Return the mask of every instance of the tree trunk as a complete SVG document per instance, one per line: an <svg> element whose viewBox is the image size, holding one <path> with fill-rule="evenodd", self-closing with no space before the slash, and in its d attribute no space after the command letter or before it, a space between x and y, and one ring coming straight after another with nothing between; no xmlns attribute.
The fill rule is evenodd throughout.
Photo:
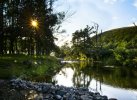
<svg viewBox="0 0 137 100"><path fill-rule="evenodd" d="M0 54L3 54L3 40L4 36L3 33L4 35L3 30L3 1L0 1Z"/></svg>

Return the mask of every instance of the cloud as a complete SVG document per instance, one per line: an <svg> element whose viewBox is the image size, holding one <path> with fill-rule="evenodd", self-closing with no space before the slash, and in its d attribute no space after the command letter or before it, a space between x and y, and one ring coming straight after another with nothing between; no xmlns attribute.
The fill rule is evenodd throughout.
<svg viewBox="0 0 137 100"><path fill-rule="evenodd" d="M137 0L134 0L133 6L137 8Z"/></svg>
<svg viewBox="0 0 137 100"><path fill-rule="evenodd" d="M126 0L104 0L104 3L111 4L115 4L117 2L124 2Z"/></svg>
<svg viewBox="0 0 137 100"><path fill-rule="evenodd" d="M63 36L63 39L68 40L70 40L71 36L71 33L75 32L77 30L85 28L86 24L87 25L91 26L93 21L99 24L99 28L105 30L111 29L113 28L124 27L130 25L128 24L132 24L133 26L133 22L137 22L137 16L135 6L137 9L137 0L58 0L62 2L61 5L62 3L61 7L57 7L59 8L58 11L62 11L70 9L70 12L75 12L75 14L73 15L66 21L62 24L62 29L66 29L66 34L70 34L68 37L67 35L65 39ZM61 39L60 37L59 39Z"/></svg>
<svg viewBox="0 0 137 100"><path fill-rule="evenodd" d="M104 0L104 2L109 4L113 4L119 0Z"/></svg>
<svg viewBox="0 0 137 100"><path fill-rule="evenodd" d="M80 5L77 5L76 12L72 17L72 19L70 19L70 23L65 23L67 24L63 26L67 27L67 32L70 33L75 32L73 31L78 30L82 28L86 27L86 25L92 25L93 23L93 21L99 24L100 25L100 29L104 29L108 27L108 26L112 24L112 18L111 14L107 11L100 8L100 4L96 4L94 0L87 0L85 3L84 0L79 0L82 2L78 4Z"/></svg>

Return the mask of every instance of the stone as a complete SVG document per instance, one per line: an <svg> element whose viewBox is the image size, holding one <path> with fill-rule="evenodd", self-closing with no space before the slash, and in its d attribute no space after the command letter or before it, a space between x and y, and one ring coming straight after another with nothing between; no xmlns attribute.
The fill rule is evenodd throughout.
<svg viewBox="0 0 137 100"><path fill-rule="evenodd" d="M89 91L89 89L87 88L82 88L82 91Z"/></svg>
<svg viewBox="0 0 137 100"><path fill-rule="evenodd" d="M37 94L38 94L36 99L33 100L41 100L39 99L46 100L116 100L118 99L112 98L108 99L108 97L106 96L101 96L99 92L94 93L89 91L89 89L87 88L78 88L68 87L56 85L54 85L47 83L43 83L35 82L27 81L19 79L14 79L9 82L15 91L17 90L15 89L22 90L29 90L29 92L27 93L33 94L34 91L36 95ZM41 93L42 95L40 96L39 94Z"/></svg>
<svg viewBox="0 0 137 100"><path fill-rule="evenodd" d="M75 97L74 93L73 95L69 95L66 100L76 100Z"/></svg>
<svg viewBox="0 0 137 100"><path fill-rule="evenodd" d="M51 89L50 88L49 86L43 86L42 88L42 92L46 93L47 92Z"/></svg>
<svg viewBox="0 0 137 100"><path fill-rule="evenodd" d="M118 100L115 98L109 98L109 100Z"/></svg>
<svg viewBox="0 0 137 100"><path fill-rule="evenodd" d="M92 96L95 94L93 92L89 92L89 95Z"/></svg>
<svg viewBox="0 0 137 100"><path fill-rule="evenodd" d="M59 95L56 95L55 98L55 100L61 100L63 98Z"/></svg>
<svg viewBox="0 0 137 100"><path fill-rule="evenodd" d="M102 100L108 100L108 97L106 96L102 96L102 98L101 96Z"/></svg>
<svg viewBox="0 0 137 100"><path fill-rule="evenodd" d="M36 89L38 90L36 91L42 92L42 88L40 87Z"/></svg>
<svg viewBox="0 0 137 100"><path fill-rule="evenodd" d="M98 100L102 100L101 96L96 96L95 99Z"/></svg>
<svg viewBox="0 0 137 100"><path fill-rule="evenodd" d="M95 92L95 95L100 95L100 93L99 92Z"/></svg>
<svg viewBox="0 0 137 100"><path fill-rule="evenodd" d="M67 92L63 90L59 90L55 93L58 95L62 96L66 94Z"/></svg>
<svg viewBox="0 0 137 100"><path fill-rule="evenodd" d="M89 96L87 97L91 100L93 100L93 96Z"/></svg>
<svg viewBox="0 0 137 100"><path fill-rule="evenodd" d="M35 97L35 100L43 100L43 94L39 94L39 95Z"/></svg>
<svg viewBox="0 0 137 100"><path fill-rule="evenodd" d="M93 99L88 97L90 96L86 95L81 95L80 99L83 100L91 100Z"/></svg>

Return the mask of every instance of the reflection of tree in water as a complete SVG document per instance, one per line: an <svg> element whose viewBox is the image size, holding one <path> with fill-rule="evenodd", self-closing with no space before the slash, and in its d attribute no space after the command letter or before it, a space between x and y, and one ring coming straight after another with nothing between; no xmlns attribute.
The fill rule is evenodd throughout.
<svg viewBox="0 0 137 100"><path fill-rule="evenodd" d="M117 67L111 66L103 67L103 65L98 65L100 64L96 65L95 65L92 67L91 68L92 77L93 77L100 82L102 82L102 83L110 85L114 87L126 88L137 89L137 80L136 82L137 76L137 69L133 67L123 67L121 66Z"/></svg>
<svg viewBox="0 0 137 100"><path fill-rule="evenodd" d="M109 75L111 76L110 78L107 74L104 78L106 84L110 84L116 87L126 88L137 89L137 83L136 78L137 80L137 76L136 72L137 74L137 69L135 68L125 67L122 67L118 68L108 68L110 69L112 74Z"/></svg>
<svg viewBox="0 0 137 100"><path fill-rule="evenodd" d="M77 72L75 74L74 72L73 78L73 82L75 87L89 87L91 81L91 77L85 74L80 72L81 73Z"/></svg>
<svg viewBox="0 0 137 100"><path fill-rule="evenodd" d="M89 63L85 62L80 62L78 63L74 63L70 65L71 67L74 71L73 79L73 83L75 87L89 87L90 84L92 79L94 78L96 81L96 90L102 91L100 90L102 90L101 85L102 83L110 85L114 87L127 88L133 89L137 89L137 80L136 82L137 76L137 69L132 67L118 67L108 66L102 67L105 66L98 63L93 65Z"/></svg>
<svg viewBox="0 0 137 100"><path fill-rule="evenodd" d="M90 84L92 79L91 75L88 74L90 74L88 68L91 68L89 67L87 62L80 62L78 63L73 63L71 67L74 69L73 79L73 83L75 87L89 87Z"/></svg>

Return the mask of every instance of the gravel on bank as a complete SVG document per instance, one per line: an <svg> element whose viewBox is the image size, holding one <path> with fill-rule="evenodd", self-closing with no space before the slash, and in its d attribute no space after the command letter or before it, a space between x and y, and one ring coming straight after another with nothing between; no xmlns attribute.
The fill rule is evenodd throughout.
<svg viewBox="0 0 137 100"><path fill-rule="evenodd" d="M107 96L103 96L99 94L101 93L95 92L95 93L88 90L90 89L86 88L80 88L68 87L56 85L53 85L49 83L44 83L34 82L18 79L12 79L11 81L10 79L10 84L13 89L17 89L19 92L19 90L21 91L25 90L23 91L28 91L25 95L24 93L25 99L23 100L118 100L114 98L108 98ZM22 91L21 93L23 93Z"/></svg>

